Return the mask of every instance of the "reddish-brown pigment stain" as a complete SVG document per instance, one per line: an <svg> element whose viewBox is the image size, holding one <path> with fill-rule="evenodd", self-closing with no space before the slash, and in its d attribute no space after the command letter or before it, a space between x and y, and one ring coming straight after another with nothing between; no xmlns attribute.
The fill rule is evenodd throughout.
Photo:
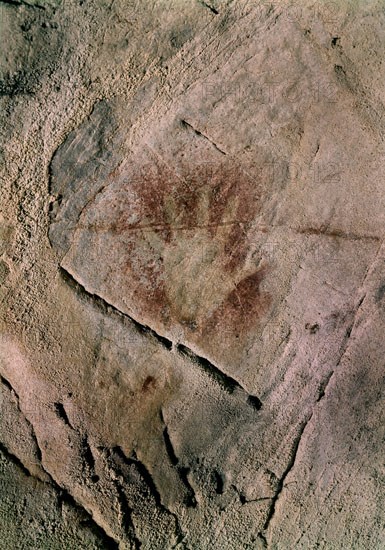
<svg viewBox="0 0 385 550"><path fill-rule="evenodd" d="M148 376L145 380L142 386L142 393L146 393L156 388L156 382L153 376Z"/></svg>
<svg viewBox="0 0 385 550"><path fill-rule="evenodd" d="M174 174L157 167L157 178L152 177L151 171L141 170L141 178L134 181L135 192L138 197L139 219L150 223L162 238L166 246L170 245L173 238L178 238L178 231L188 228L202 230L202 224L206 224L211 238L222 238L217 229L228 224L224 245L224 255L221 263L224 271L228 271L230 275L245 262L249 245L247 237L248 226L253 220L260 209L260 182L252 177L234 162L231 161L197 171L195 166L188 170L184 178L177 178ZM269 297L260 291L260 284L264 275L264 270L259 270L240 281L228 296L224 296L222 304L212 316L205 328L219 328L225 325L241 331L265 314L269 305ZM186 326L173 305L167 303L167 297L164 290L162 267L158 262L156 266L147 264L142 265L142 273L147 281L146 288L137 287L136 297L146 302L149 315L159 314L164 324L179 322ZM202 212L202 193L208 193L208 212ZM204 320L197 319L189 324L204 328ZM171 310L173 319L167 318Z"/></svg>
<svg viewBox="0 0 385 550"><path fill-rule="evenodd" d="M271 297L268 293L261 291L260 286L268 269L264 267L257 270L257 271L241 280L227 296L219 307L212 315L204 328L210 333L215 332L229 331L236 336L248 331L248 326L252 326L258 320L266 315L271 305Z"/></svg>
<svg viewBox="0 0 385 550"><path fill-rule="evenodd" d="M225 278L232 280L236 271L243 267L249 248L248 231L262 206L261 191L266 182L261 181L260 172L253 176L232 160L214 165L192 166L185 168L185 173L178 174L162 163L137 166L132 165L125 169L121 186L104 201L103 212L108 212L108 219L101 217L103 227L96 222L90 229L107 231L119 235L119 251L124 242L123 265L119 267L127 280L126 294L131 302L149 320L154 319L168 327L178 323L197 335L204 330L215 331L225 327L242 332L267 312L270 302L269 297L259 290L265 271L260 269L237 284L207 321L207 310L196 319L183 320L176 304L170 303L165 287L168 267L163 265L162 250L156 249L151 239L155 238L164 248L175 246L181 231L205 231L208 239L222 239L222 256L218 264L218 280ZM200 296L192 296L193 301L199 302ZM197 252L185 249L186 255ZM198 310L204 312L204 303Z"/></svg>

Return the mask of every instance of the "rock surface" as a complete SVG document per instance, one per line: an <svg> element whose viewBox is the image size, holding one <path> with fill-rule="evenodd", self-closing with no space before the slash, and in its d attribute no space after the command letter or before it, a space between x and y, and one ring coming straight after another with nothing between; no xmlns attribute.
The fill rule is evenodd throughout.
<svg viewBox="0 0 385 550"><path fill-rule="evenodd" d="M383 1L304 2L144 0L43 0L0 1L0 20L4 46L0 58L1 146L0 283L0 402L1 548L233 549L238 548L384 549L384 438L385 222L384 103L385 6Z"/></svg>

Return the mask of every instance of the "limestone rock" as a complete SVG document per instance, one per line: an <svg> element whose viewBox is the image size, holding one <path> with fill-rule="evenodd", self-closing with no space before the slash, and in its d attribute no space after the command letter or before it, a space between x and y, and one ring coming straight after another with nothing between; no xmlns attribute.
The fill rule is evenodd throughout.
<svg viewBox="0 0 385 550"><path fill-rule="evenodd" d="M383 369L385 227L384 94L385 13L382 0L331 3L242 1L34 1L0 2L1 32L9 38L0 57L1 149L2 158L0 276L1 488L5 503L0 514L7 548L19 546L24 535L30 548L163 548L210 549L257 548L384 548ZM24 523L19 518L28 509Z"/></svg>

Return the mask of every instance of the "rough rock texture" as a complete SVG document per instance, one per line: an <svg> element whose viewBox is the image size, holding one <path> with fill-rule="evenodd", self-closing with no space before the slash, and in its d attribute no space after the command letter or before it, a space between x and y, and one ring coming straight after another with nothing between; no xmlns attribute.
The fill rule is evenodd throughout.
<svg viewBox="0 0 385 550"><path fill-rule="evenodd" d="M385 549L384 457L385 205L384 121L385 73L385 5L383 0L346 0L338 2L147 0L1 0L0 5L2 48L0 59L1 178L0 251L0 492L0 548L287 549Z"/></svg>

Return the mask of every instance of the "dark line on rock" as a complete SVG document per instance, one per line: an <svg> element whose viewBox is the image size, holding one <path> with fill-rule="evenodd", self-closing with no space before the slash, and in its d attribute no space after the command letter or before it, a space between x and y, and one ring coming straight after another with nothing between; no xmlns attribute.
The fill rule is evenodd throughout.
<svg viewBox="0 0 385 550"><path fill-rule="evenodd" d="M116 448L109 449L111 448L98 447L98 450L102 452L107 462L108 468L110 475L111 482L116 491L117 502L119 506L120 520L120 525L123 530L125 535L129 537L130 542L134 545L135 550L141 548L142 544L138 537L137 538L135 527L132 518L133 511L129 504L122 482L124 475L119 466L114 459L113 453L116 453Z"/></svg>
<svg viewBox="0 0 385 550"><path fill-rule="evenodd" d="M20 399L18 393L14 389L11 383L1 375L0 378L1 381L16 398L17 409L24 418L29 428L31 433L31 437L36 445L36 458L40 463L41 467L50 478L51 476L45 470L42 463L42 455L41 451L35 432L33 425L29 419L26 416L20 405Z"/></svg>
<svg viewBox="0 0 385 550"><path fill-rule="evenodd" d="M250 225L250 221L246 220L236 220L227 222L207 224L181 225L180 226L169 224L150 223L145 225L133 224L122 229L118 229L112 226L92 225L86 225L78 224L77 229L87 229L96 232L100 231L111 232L111 233L119 231L120 234L129 231L143 231L148 230L150 231L154 230L163 231L190 231L194 229L213 229L221 227L227 227L243 225Z"/></svg>
<svg viewBox="0 0 385 550"><path fill-rule="evenodd" d="M105 532L95 521L89 513L87 520L82 520L82 524L88 528L97 536L103 541L103 547L107 550L119 550L120 546L115 540L108 536ZM75 501L72 505L81 508Z"/></svg>
<svg viewBox="0 0 385 550"><path fill-rule="evenodd" d="M290 460L278 483L277 489L275 494L272 498L272 501L267 518L266 518L263 529L265 533L266 532L274 516L276 510L276 506L282 492L284 488L284 484L287 477L294 466L297 456L298 451L302 438L304 432L313 415L312 411L307 420L303 422L298 435L294 442L293 449Z"/></svg>
<svg viewBox="0 0 385 550"><path fill-rule="evenodd" d="M263 547L267 549L268 547L267 541L265 535L263 533L259 533L257 536L257 538L259 538L263 545Z"/></svg>
<svg viewBox="0 0 385 550"><path fill-rule="evenodd" d="M208 9L213 13L216 15L220 14L219 13L219 11L215 9L215 8L204 1L202 0L198 0L200 4Z"/></svg>
<svg viewBox="0 0 385 550"><path fill-rule="evenodd" d="M262 404L258 397L253 395L249 395L240 383L230 376L226 374L207 359L196 354L183 344L178 344L176 347L177 351L182 355L188 357L192 362L198 366L221 386L228 394L233 394L235 390L239 389L247 395L247 403L255 409L260 411Z"/></svg>
<svg viewBox="0 0 385 550"><path fill-rule="evenodd" d="M231 487L237 494L239 496L239 500L242 506L255 502L265 501L269 500L270 502L272 499L272 497L262 497L247 499L247 498L243 492L236 487L236 485L232 484Z"/></svg>
<svg viewBox="0 0 385 550"><path fill-rule="evenodd" d="M0 443L0 452L1 452L6 456L9 461L20 469L21 469L24 474L28 477L31 477L37 479L28 469L22 462L18 457L8 450L6 446L1 442Z"/></svg>
<svg viewBox="0 0 385 550"><path fill-rule="evenodd" d="M217 151L226 156L227 153L224 151L214 142L207 136L195 128L188 122L183 119L181 120L182 126L186 127L190 129L198 136L203 138L213 145Z"/></svg>
<svg viewBox="0 0 385 550"><path fill-rule="evenodd" d="M243 387L234 379L227 375L207 359L198 355L186 346L182 344L175 345L172 341L165 337L160 335L147 325L143 325L99 296L88 291L63 267L59 265L59 271L62 277L69 286L80 296L84 295L101 308L103 312L108 313L112 311L121 318L128 320L131 325L136 329L138 333L153 337L157 341L166 349L170 352L174 347L180 354L189 358L192 362L203 370L222 387L226 391L231 394L237 389L242 390L247 397L247 403L256 410L260 410L262 403L258 397L253 395L249 395Z"/></svg>
<svg viewBox="0 0 385 550"><path fill-rule="evenodd" d="M132 457L127 457L124 452L120 446L116 446L111 449L112 453L114 453L119 457L122 462L128 466L135 465L140 475L141 475L149 489L151 494L152 494L157 505L163 508L168 512L169 512L163 505L161 500L161 496L156 486L151 474L147 468L139 459L134 451Z"/></svg>
<svg viewBox="0 0 385 550"><path fill-rule="evenodd" d="M119 505L122 518L122 526L125 532L132 540L135 546L135 549L141 549L142 544L136 534L134 525L132 519L132 510L128 503L122 487L116 480L114 484L117 492Z"/></svg>
<svg viewBox="0 0 385 550"><path fill-rule="evenodd" d="M73 506L84 511L88 519L89 525L92 530L98 534L105 544L105 547L114 550L119 550L119 546L118 542L108 535L101 526L97 523L89 512L78 502L48 474L50 478L50 482L45 482L34 476L16 455L10 452L4 444L0 441L0 450L10 462L19 468L26 476L34 479L39 483L50 485L57 494L58 500L64 500Z"/></svg>
<svg viewBox="0 0 385 550"><path fill-rule="evenodd" d="M238 388L243 390L242 386L233 378L225 374L219 369L211 363L208 359L198 356L183 344L178 344L176 347L177 351L182 355L188 357L192 362L196 364L206 373L225 389L226 393L232 394Z"/></svg>
<svg viewBox="0 0 385 550"><path fill-rule="evenodd" d="M62 420L64 424L72 430L76 432L81 437L80 446L81 444L80 452L83 462L83 473L93 481L99 481L99 476L95 475L95 459L90 446L89 443L87 434L81 436L78 430L73 427L69 419L64 406L62 402L54 402L54 409L57 416Z"/></svg>
<svg viewBox="0 0 385 550"><path fill-rule="evenodd" d="M178 543L186 537L180 526L179 520L176 514L172 512L163 504L161 495L156 485L152 475L144 463L140 460L139 460L134 450L131 457L127 457L120 446L117 446L111 449L111 453L115 453L126 466L134 465L148 488L155 501L155 504L164 512L173 518L175 522L175 535Z"/></svg>
<svg viewBox="0 0 385 550"><path fill-rule="evenodd" d="M187 491L187 495L185 499L185 505L190 508L197 508L197 502L195 492L188 479L188 475L191 470L189 467L182 466L178 466L177 469L179 476Z"/></svg>
<svg viewBox="0 0 385 550"><path fill-rule="evenodd" d="M272 504L268 515L264 525L264 532L266 532L274 516L276 508L276 504L283 490L285 480L290 472L293 468L296 461L298 451L302 438L303 434L313 415L314 411L314 407L307 420L303 423L298 436L295 441L291 459L278 484L277 490L272 500ZM341 352L336 364L336 367L330 372L321 386L318 396L314 405L316 405L324 398L328 386L334 374L346 352L351 334L354 327L357 314L366 296L366 293L359 301L354 311L351 322L347 328L341 348ZM266 541L264 533L260 533L260 536Z"/></svg>
<svg viewBox="0 0 385 550"><path fill-rule="evenodd" d="M0 0L0 3L7 4L15 6L25 6L29 8L35 8L45 10L45 6L38 4L31 4L22 0Z"/></svg>
<svg viewBox="0 0 385 550"><path fill-rule="evenodd" d="M167 454L170 460L171 464L175 467L182 482L185 487L187 492L187 496L185 500L186 506L195 508L197 506L197 502L195 492L188 479L188 475L190 471L190 467L185 467L180 465L180 461L175 452L171 439L169 435L168 428L163 417L162 411L160 411L160 416L161 420L164 425L163 436L165 444Z"/></svg>
<svg viewBox="0 0 385 550"><path fill-rule="evenodd" d="M83 460L83 470L84 474L91 479L91 481L95 482L99 480L99 476L95 475L95 459L91 448L89 444L87 435L83 435L81 438L81 448L80 453ZM59 402L54 403L55 412L60 419L64 422L64 424L72 430L78 433L79 437L81 435L78 430L73 427L70 421L66 412L63 404Z"/></svg>
<svg viewBox="0 0 385 550"><path fill-rule="evenodd" d="M130 324L135 328L138 333L153 337L156 340L169 351L173 348L173 343L168 339L160 335L146 325L141 324L126 313L124 313L114 306L99 296L88 291L63 267L59 265L59 270L62 277L77 294L80 295L84 294L96 304L97 304L102 311L106 313L112 311L119 316L129 321Z"/></svg>
<svg viewBox="0 0 385 550"><path fill-rule="evenodd" d="M328 386L336 370L339 366L344 356L349 344L349 340L353 329L355 324L355 320L358 312L366 296L366 293L359 301L352 317L351 322L347 328L345 334L341 347L341 352L334 369L330 372L323 383L322 383L318 397L316 401L317 403L323 399L325 395Z"/></svg>
<svg viewBox="0 0 385 550"><path fill-rule="evenodd" d="M177 466L179 462L179 460L175 453L171 440L169 435L167 426L166 425L163 431L163 437L165 444L166 450L169 457L170 461L173 466Z"/></svg>
<svg viewBox="0 0 385 550"><path fill-rule="evenodd" d="M10 392L14 394L17 400L17 402L19 401L19 397L17 393L14 389L10 382L2 375L0 375L0 381ZM20 411L19 403L18 406L18 407Z"/></svg>
<svg viewBox="0 0 385 550"><path fill-rule="evenodd" d="M106 454L110 470L114 473L112 481L117 493L118 503L120 508L121 520L121 525L126 535L128 535L133 543L136 550L140 549L142 545L142 541L138 538L132 516L134 511L131 507L127 497L125 493L122 481L125 477L121 467L116 459L118 459L124 465L130 466L134 462L127 458L120 447L114 447L110 449L102 449Z"/></svg>
<svg viewBox="0 0 385 550"><path fill-rule="evenodd" d="M137 537L135 527L132 519L132 515L133 511L129 505L126 498L123 489L117 482L116 485L122 516L123 527L125 528L125 532L127 533L134 543L136 549L140 549L142 546L141 540Z"/></svg>
<svg viewBox="0 0 385 550"><path fill-rule="evenodd" d="M53 480L52 479L51 475L47 472L43 464L42 459L42 452L36 435L34 427L31 421L28 419L23 411L20 406L19 401L18 402L18 407L20 412L24 417L26 421L30 428L31 432L32 439L34 440L36 446L36 450L37 458L40 463L40 465L43 470L51 480Z"/></svg>
<svg viewBox="0 0 385 550"><path fill-rule="evenodd" d="M54 409L56 414L64 423L66 425L72 429L74 429L71 424L68 417L63 404L60 402L55 402L54 405Z"/></svg>
<svg viewBox="0 0 385 550"><path fill-rule="evenodd" d="M303 228L295 229L289 228L299 234L323 236L333 238L338 238L350 240L372 240L376 242L381 241L380 237L373 235L360 235L352 233L346 233L342 231L338 230L329 231L312 227Z"/></svg>

